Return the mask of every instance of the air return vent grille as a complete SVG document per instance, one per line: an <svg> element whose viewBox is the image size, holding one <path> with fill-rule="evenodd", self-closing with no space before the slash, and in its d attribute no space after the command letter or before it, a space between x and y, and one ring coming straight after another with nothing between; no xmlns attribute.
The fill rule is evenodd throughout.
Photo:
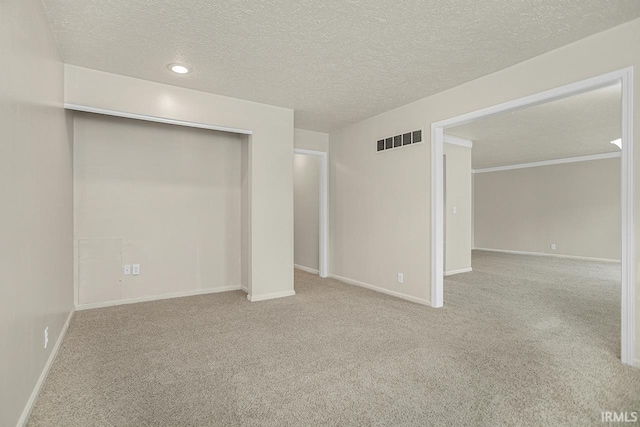
<svg viewBox="0 0 640 427"><path fill-rule="evenodd" d="M377 139L376 146L376 151L380 152L402 147L413 144L419 143L423 141L422 134L422 129L409 132L378 140Z"/></svg>

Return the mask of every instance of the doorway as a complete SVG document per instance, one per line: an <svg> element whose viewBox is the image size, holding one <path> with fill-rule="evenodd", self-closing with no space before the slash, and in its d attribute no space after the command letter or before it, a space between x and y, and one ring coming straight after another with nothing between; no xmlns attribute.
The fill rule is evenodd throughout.
<svg viewBox="0 0 640 427"><path fill-rule="evenodd" d="M444 217L443 213L444 195L443 183L444 179L443 151L444 131L449 128L469 123L475 120L510 111L514 111L617 84L621 85L622 98L621 141L621 269L622 274L621 287L621 360L623 364L633 365L634 335L633 331L634 311L633 288L633 259L633 146L632 129L633 107L633 73L631 67L578 82L441 121L432 124L432 150L431 154L432 186L432 207L431 224L432 228L431 251L431 301L433 307L442 307L444 303Z"/></svg>
<svg viewBox="0 0 640 427"><path fill-rule="evenodd" d="M327 262L328 258L328 200L327 193L328 189L327 156L326 152L302 149L294 149L294 262L295 267L317 274L322 278L326 278L328 274Z"/></svg>

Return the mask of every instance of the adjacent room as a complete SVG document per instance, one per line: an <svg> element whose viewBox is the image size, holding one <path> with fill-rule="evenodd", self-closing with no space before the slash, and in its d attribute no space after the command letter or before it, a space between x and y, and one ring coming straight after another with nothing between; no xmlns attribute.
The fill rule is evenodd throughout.
<svg viewBox="0 0 640 427"><path fill-rule="evenodd" d="M636 185L640 163L640 4L637 0L389 2L205 1L0 0L0 52L4 59L0 82L0 224L0 426L264 426L585 425L640 422L640 185Z"/></svg>
<svg viewBox="0 0 640 427"><path fill-rule="evenodd" d="M495 115L447 129L445 139L445 304L474 301L487 307L498 317L505 317L511 329L520 328L518 339L535 339L540 345L539 350L556 353L558 357L569 354L589 354L589 359L603 364L620 359L621 350L621 183L621 86L617 84L526 108Z"/></svg>

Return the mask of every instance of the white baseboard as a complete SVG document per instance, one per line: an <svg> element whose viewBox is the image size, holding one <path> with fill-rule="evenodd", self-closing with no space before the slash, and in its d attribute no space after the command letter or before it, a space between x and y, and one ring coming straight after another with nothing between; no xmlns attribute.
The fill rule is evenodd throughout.
<svg viewBox="0 0 640 427"><path fill-rule="evenodd" d="M389 295L409 301L423 305L431 306L430 301L421 298L415 297L408 295L395 291L389 290L382 288L366 283L344 277L332 274L328 277L338 280L347 284L353 285Z"/></svg>
<svg viewBox="0 0 640 427"><path fill-rule="evenodd" d="M295 290L279 292L265 294L261 295L254 295L248 294L247 299L252 302L256 302L279 298L291 296L295 296Z"/></svg>
<svg viewBox="0 0 640 427"><path fill-rule="evenodd" d="M296 264L294 264L294 268L310 273L315 274L319 274L319 270L311 268Z"/></svg>
<svg viewBox="0 0 640 427"><path fill-rule="evenodd" d="M447 271L444 272L444 276L449 276L461 273L471 272L473 268L469 267L467 268L460 269Z"/></svg>
<svg viewBox="0 0 640 427"><path fill-rule="evenodd" d="M572 259L603 262L618 263L622 262L620 260L606 259L600 258L586 257L566 255L546 253L534 252L530 252L510 250L497 249L483 248L472 248L475 250L493 252L514 254L521 255L544 256L554 257L559 258Z"/></svg>
<svg viewBox="0 0 640 427"><path fill-rule="evenodd" d="M26 424L42 387L47 377L54 360L64 339L74 312L72 308L64 324L56 342L42 371L17 423L17 427L21 427Z"/></svg>
<svg viewBox="0 0 640 427"><path fill-rule="evenodd" d="M241 290L246 293L249 294L249 288L243 285L241 285L240 287L240 291Z"/></svg>
<svg viewBox="0 0 640 427"><path fill-rule="evenodd" d="M242 289L241 285L232 285L223 287L209 288L193 290L157 295L118 300L85 304L80 304L76 306L76 310L79 311L90 309L101 308L122 305L159 300L192 296L240 290Z"/></svg>

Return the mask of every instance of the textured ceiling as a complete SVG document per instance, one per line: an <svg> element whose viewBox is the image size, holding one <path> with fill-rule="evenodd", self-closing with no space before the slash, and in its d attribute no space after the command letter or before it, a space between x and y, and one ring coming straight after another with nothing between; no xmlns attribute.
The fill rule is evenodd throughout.
<svg viewBox="0 0 640 427"><path fill-rule="evenodd" d="M226 0L43 0L65 62L76 65L295 109L296 127L327 132L485 75L640 16L640 0L421 0L405 1L373 0L270 0L266 1ZM174 75L167 70L166 64L184 61L194 72L184 76Z"/></svg>
<svg viewBox="0 0 640 427"><path fill-rule="evenodd" d="M620 150L609 142L621 137L621 91L620 84L528 108L482 119L465 125L448 129L445 133L473 140L472 167L476 169L563 158L619 151Z"/></svg>

